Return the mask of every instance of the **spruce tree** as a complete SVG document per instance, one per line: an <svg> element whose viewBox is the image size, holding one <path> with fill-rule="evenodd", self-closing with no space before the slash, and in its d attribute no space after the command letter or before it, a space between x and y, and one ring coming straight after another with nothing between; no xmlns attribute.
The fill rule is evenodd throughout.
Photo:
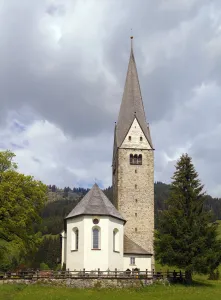
<svg viewBox="0 0 221 300"><path fill-rule="evenodd" d="M191 159L187 154L183 154L177 163L175 172L172 178L170 193L166 203L167 209L161 213L159 220L159 227L155 235L155 247L156 259L163 265L175 266L185 270L186 282L191 283L193 272L207 274L213 272L218 266L221 260L221 242L218 238L217 227L216 223L211 223L211 214L204 209L205 195L203 191L204 186L201 184Z"/></svg>

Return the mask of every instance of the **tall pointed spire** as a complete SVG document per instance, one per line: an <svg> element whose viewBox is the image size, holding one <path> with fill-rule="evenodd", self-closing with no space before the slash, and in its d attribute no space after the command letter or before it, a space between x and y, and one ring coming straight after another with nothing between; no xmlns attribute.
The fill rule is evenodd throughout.
<svg viewBox="0 0 221 300"><path fill-rule="evenodd" d="M131 36L131 50L128 68L124 91L117 123L116 130L116 137L117 147L120 147L125 137L133 122L135 117L139 124L151 147L153 148L150 134L149 127L146 121L145 113L142 98L139 81L133 49L133 36Z"/></svg>

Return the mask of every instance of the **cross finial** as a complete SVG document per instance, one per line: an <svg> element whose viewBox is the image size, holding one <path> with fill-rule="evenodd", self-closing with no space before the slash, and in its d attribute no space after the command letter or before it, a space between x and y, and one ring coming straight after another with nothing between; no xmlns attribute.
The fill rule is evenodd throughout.
<svg viewBox="0 0 221 300"><path fill-rule="evenodd" d="M131 51L133 51L133 37L134 39L132 32L132 27L131 29L131 34L130 38L131 42Z"/></svg>
<svg viewBox="0 0 221 300"><path fill-rule="evenodd" d="M133 40L132 27L131 29L131 37L130 35L131 43L131 49L133 49Z"/></svg>

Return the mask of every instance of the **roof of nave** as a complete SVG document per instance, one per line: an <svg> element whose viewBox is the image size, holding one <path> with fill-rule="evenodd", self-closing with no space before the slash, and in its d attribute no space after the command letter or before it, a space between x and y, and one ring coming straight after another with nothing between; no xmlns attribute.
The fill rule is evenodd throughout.
<svg viewBox="0 0 221 300"><path fill-rule="evenodd" d="M128 254L141 255L151 255L153 254L148 252L140 246L125 235L124 236L124 254Z"/></svg>

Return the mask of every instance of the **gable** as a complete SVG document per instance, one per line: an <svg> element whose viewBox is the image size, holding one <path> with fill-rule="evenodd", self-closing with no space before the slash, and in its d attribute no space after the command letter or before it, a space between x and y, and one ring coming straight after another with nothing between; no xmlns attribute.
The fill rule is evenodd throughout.
<svg viewBox="0 0 221 300"><path fill-rule="evenodd" d="M120 148L146 149L152 149L139 124L136 118L134 118L134 120L123 142ZM142 141L139 139L142 138ZM131 139L128 138L131 137Z"/></svg>

